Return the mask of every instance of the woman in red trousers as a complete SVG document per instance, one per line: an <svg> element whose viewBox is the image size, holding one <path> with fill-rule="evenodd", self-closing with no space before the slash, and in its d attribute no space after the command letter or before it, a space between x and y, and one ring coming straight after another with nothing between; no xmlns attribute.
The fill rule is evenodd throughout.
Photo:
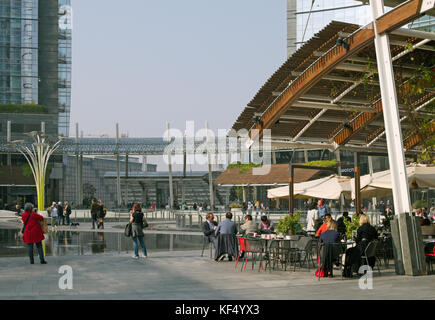
<svg viewBox="0 0 435 320"><path fill-rule="evenodd" d="M39 221L43 220L42 216L35 212L33 212L33 205L30 203L26 203L24 208L25 212L21 216L23 225L25 225L25 229L23 235L23 242L27 244L29 259L30 257L30 263L34 264L33 248L33 244L36 244L38 251L41 265L48 263L45 261L42 246L42 242L45 238L40 225Z"/></svg>

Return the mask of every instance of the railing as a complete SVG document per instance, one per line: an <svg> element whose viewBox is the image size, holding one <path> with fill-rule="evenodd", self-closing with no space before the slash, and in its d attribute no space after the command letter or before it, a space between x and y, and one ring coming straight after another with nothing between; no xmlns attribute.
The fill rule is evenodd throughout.
<svg viewBox="0 0 435 320"><path fill-rule="evenodd" d="M215 219L218 223L226 219L226 212L222 210L214 211L184 210L156 209L154 210L144 210L144 216L147 220L171 223L175 223L177 229L194 228L200 228L202 223L206 220L206 216L208 212L213 212ZM282 210L266 210L257 212L254 210L248 214L251 214L255 222L260 222L260 218L264 215L276 225L282 218L288 214L288 211ZM125 209L114 209L106 213L105 222L124 222L129 220L129 212ZM88 208L83 210L72 210L71 218L73 222L92 222L91 213ZM232 211L233 217L232 219L238 227L244 223L244 217L248 212L245 213L240 210ZM379 212L367 212L371 225L379 225L382 221L382 217ZM300 222L304 227L306 224L307 211L302 211ZM342 212L334 211L330 214L335 221L342 216ZM352 217L355 213L350 211L348 216Z"/></svg>

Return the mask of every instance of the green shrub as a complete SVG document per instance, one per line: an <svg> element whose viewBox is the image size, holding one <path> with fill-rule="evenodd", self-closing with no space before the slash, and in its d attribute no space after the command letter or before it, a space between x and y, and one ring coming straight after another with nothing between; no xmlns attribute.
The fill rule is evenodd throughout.
<svg viewBox="0 0 435 320"><path fill-rule="evenodd" d="M228 206L231 208L242 208L242 205L238 203L232 203Z"/></svg>
<svg viewBox="0 0 435 320"><path fill-rule="evenodd" d="M357 230L360 226L359 222L360 220L360 215L356 215L356 214L352 216L352 220L350 223L347 219L343 219L343 221L346 227L346 238L348 239L352 239L352 231Z"/></svg>
<svg viewBox="0 0 435 320"><path fill-rule="evenodd" d="M249 162L251 163L246 163L236 162L238 163L233 163L228 165L226 169L239 168L239 174L241 174L246 173L249 169L261 166L261 164L255 163Z"/></svg>
<svg viewBox="0 0 435 320"><path fill-rule="evenodd" d="M331 160L325 160L313 161L305 163L305 166L309 166L326 167L331 167L336 165L337 164L337 160L335 159Z"/></svg>
<svg viewBox="0 0 435 320"><path fill-rule="evenodd" d="M0 104L0 113L14 113L35 114L47 114L48 112L48 107L36 104Z"/></svg>
<svg viewBox="0 0 435 320"><path fill-rule="evenodd" d="M290 230L291 230L293 234L297 234L296 233L301 231L302 230L302 226L300 225L301 211L297 210L294 214L290 213L278 222L278 225L276 229L277 233L279 233L285 235L289 234Z"/></svg>

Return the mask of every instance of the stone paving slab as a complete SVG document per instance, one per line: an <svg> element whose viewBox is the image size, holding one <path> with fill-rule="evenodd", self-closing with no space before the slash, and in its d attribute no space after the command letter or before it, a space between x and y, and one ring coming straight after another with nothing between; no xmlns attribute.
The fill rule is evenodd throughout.
<svg viewBox="0 0 435 320"><path fill-rule="evenodd" d="M381 277L375 271L372 290L361 290L358 285L358 279L342 280L340 276L330 279L318 279L314 277L314 270L280 271L267 272L247 269L243 272L234 268L234 262L223 261L218 263L206 257L200 257L200 251L149 252L149 258L132 259L129 254L102 254L87 256L65 256L47 257L48 265L40 265L36 260L34 265L28 264L28 258L0 258L0 299L95 299L99 300L124 299L155 299L159 300L170 299L216 300L239 299L257 300L280 299L405 299L435 299L435 275L417 277L397 276L390 270L383 270ZM73 290L60 290L58 284L61 275L57 272L61 265L70 265L73 271Z"/></svg>

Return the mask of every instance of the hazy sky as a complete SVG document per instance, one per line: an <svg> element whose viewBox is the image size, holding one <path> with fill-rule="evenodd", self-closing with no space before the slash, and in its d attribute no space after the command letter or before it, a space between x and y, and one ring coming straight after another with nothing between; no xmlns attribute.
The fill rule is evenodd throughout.
<svg viewBox="0 0 435 320"><path fill-rule="evenodd" d="M121 132L128 132L131 137L161 137L169 120L171 127L185 130L185 120L194 120L196 130L203 128L207 119L212 129L231 127L242 110L264 83L286 59L286 0L73 0L73 55L71 127L70 135L75 135L75 123L79 121L80 129L86 133L115 135L115 123L119 122Z"/></svg>

